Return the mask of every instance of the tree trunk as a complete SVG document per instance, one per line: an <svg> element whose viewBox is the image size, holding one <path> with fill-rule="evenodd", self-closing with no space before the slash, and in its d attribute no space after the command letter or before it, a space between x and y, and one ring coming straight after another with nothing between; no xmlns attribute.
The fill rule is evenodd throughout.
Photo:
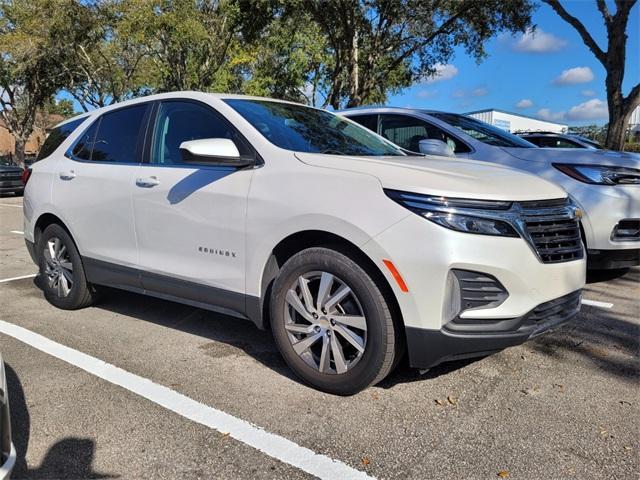
<svg viewBox="0 0 640 480"><path fill-rule="evenodd" d="M607 135L605 143L605 147L610 150L619 151L623 150L626 138L628 121L632 112L625 112L624 109L617 109L609 111L609 122L607 131Z"/></svg>
<svg viewBox="0 0 640 480"><path fill-rule="evenodd" d="M23 139L16 136L15 139L15 158L16 162L20 167L25 168L25 156L26 140Z"/></svg>
<svg viewBox="0 0 640 480"><path fill-rule="evenodd" d="M352 38L351 47L350 70L350 97L346 107L349 108L360 106L362 101L360 93L359 78L359 58L358 35L357 27L354 27L354 32Z"/></svg>

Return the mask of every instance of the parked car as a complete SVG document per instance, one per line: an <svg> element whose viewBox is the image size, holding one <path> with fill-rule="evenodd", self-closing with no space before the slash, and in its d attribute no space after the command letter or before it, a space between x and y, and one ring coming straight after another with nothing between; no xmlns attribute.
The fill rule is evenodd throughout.
<svg viewBox="0 0 640 480"><path fill-rule="evenodd" d="M23 192L24 186L22 178L23 173L23 169L15 164L7 156L0 156L0 194L22 194Z"/></svg>
<svg viewBox="0 0 640 480"><path fill-rule="evenodd" d="M33 167L26 189L24 230L27 246L44 279L44 295L53 306L72 310L93 304L96 284L117 287L249 319L262 329L269 325L281 354L295 373L317 389L339 394L353 394L383 379L402 356L406 344L411 366L426 369L446 360L484 354L518 344L571 318L578 310L586 270L576 210L561 187L526 173L473 161L409 157L397 146L351 121L322 110L263 98L184 92L151 96L97 110L59 125L44 144L45 154Z"/></svg>
<svg viewBox="0 0 640 480"><path fill-rule="evenodd" d="M550 148L581 148L586 149L599 150L603 148L598 142L582 136L570 134L566 134L551 132L544 132L518 132L517 135L534 144L539 147Z"/></svg>
<svg viewBox="0 0 640 480"><path fill-rule="evenodd" d="M5 480L9 478L15 464L16 458L16 452L12 443L10 418L9 409L9 401L7 384L3 360L0 353L0 480Z"/></svg>
<svg viewBox="0 0 640 480"><path fill-rule="evenodd" d="M583 239L588 250L589 269L614 269L640 265L640 159L637 155L603 150L538 148L526 140L476 119L458 114L424 110L380 107L343 110L342 115L375 131L408 151L453 156L462 159L474 159L519 169L538 175L563 187L583 213L581 224Z"/></svg>

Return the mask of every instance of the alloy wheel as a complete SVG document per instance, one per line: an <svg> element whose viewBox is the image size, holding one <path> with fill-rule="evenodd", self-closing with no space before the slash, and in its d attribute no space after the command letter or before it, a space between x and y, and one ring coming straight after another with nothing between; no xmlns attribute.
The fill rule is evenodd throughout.
<svg viewBox="0 0 640 480"><path fill-rule="evenodd" d="M367 322L359 300L351 288L343 281L331 273L315 271L299 276L286 293L285 310L285 330L294 350L301 359L321 373L328 374L343 374L355 366L364 354L367 342Z"/></svg>
<svg viewBox="0 0 640 480"><path fill-rule="evenodd" d="M51 237L47 242L43 253L45 262L45 274L48 285L51 289L55 291L58 297L63 298L68 296L73 286L73 265L66 247L58 237Z"/></svg>

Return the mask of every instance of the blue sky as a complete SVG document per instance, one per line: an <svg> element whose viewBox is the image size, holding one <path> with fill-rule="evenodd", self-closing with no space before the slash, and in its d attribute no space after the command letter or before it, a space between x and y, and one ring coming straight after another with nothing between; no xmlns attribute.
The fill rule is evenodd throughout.
<svg viewBox="0 0 640 480"><path fill-rule="evenodd" d="M460 48L447 65L441 65L441 75L435 79L423 82L390 97L388 104L403 107L428 108L457 112L464 112L488 108L498 108L571 125L602 124L607 121L605 79L606 72L572 27L567 24L546 4L540 6L534 14L535 34L511 36L502 35L487 44L488 57L479 65ZM623 92L625 96L633 86L640 81L640 4L632 9L628 27L627 60ZM601 48L606 51L606 32L601 14L592 0L563 1L568 11L583 22ZM615 12L615 6L610 5L610 10Z"/></svg>

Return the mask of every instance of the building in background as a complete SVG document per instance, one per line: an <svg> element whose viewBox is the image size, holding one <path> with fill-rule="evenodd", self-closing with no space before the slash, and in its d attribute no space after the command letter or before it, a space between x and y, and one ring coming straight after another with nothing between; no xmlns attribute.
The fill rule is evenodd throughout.
<svg viewBox="0 0 640 480"><path fill-rule="evenodd" d="M466 115L472 117L513 133L528 131L542 131L560 133L567 132L568 125L538 119L524 115L497 109L486 109L464 113Z"/></svg>
<svg viewBox="0 0 640 480"><path fill-rule="evenodd" d="M34 129L26 144L25 153L29 157L37 154L51 128L65 118L60 115L54 114L45 116L38 114L34 125ZM5 126L3 121L0 119L0 156L6 156L15 154L15 139Z"/></svg>

